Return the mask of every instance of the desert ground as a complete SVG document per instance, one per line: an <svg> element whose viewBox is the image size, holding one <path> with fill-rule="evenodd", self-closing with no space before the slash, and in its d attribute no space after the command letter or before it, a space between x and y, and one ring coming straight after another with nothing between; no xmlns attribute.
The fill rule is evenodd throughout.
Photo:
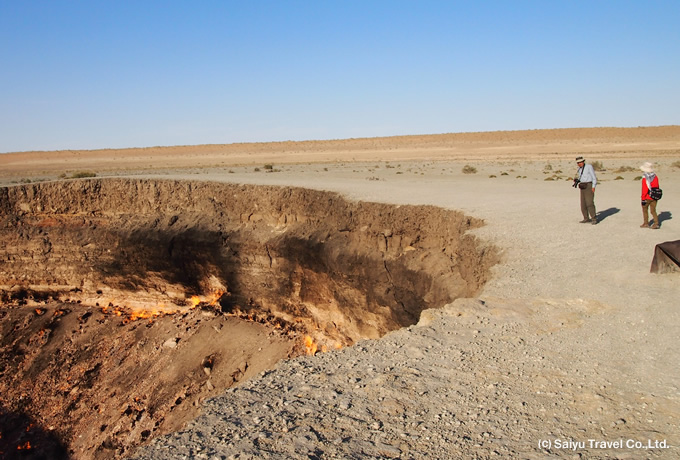
<svg viewBox="0 0 680 460"><path fill-rule="evenodd" d="M70 190L89 180L138 181L299 188L335 193L352 205L432 206L468 217L449 217L476 246L468 253L494 255L479 285L447 303L424 305L419 317L403 327L376 327L362 339L359 329L351 336L353 345L310 356L300 356L270 329L251 332L271 339L279 363L263 362L246 373L242 362L234 362L232 372L220 378L236 387L193 400L188 424L170 426L136 451L104 445L97 455L143 458L563 458L680 458L680 352L679 273L653 274L649 271L655 245L680 238L680 126L538 130L321 141L167 147L141 149L10 153L0 155L0 187L31 187L37 195L54 183L67 183ZM571 187L578 155L597 165L598 184L595 197L599 220L597 225L582 224L577 190ZM665 196L658 203L661 229L641 228L639 164L653 161ZM404 220L447 219L436 213L415 211ZM63 308L55 299L33 303L50 312ZM4 323L21 309L6 297ZM450 235L438 252L446 254L462 239ZM415 242L396 248L411 255L423 249ZM213 329L222 327L206 307L203 317ZM70 449L73 458L94 458L94 452ZM29 208L7 212L13 219L36 212ZM170 317L162 325L167 335L178 319ZM4 264L3 279L21 277ZM434 259L437 247L432 245L421 261ZM16 242L38 237L27 231ZM183 313L198 324L201 314ZM385 209L375 215L400 215ZM384 238L392 237L392 229L384 228ZM180 187L167 195L182 194Z"/></svg>

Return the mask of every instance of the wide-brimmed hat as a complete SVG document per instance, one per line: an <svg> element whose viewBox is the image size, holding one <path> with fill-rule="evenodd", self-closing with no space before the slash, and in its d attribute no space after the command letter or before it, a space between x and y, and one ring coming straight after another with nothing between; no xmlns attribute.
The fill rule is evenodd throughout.
<svg viewBox="0 0 680 460"><path fill-rule="evenodd" d="M651 162L645 162L640 166L640 170L647 173L651 173L654 172L653 165Z"/></svg>
<svg viewBox="0 0 680 460"><path fill-rule="evenodd" d="M585 159L582 157L580 156L576 158L576 161L577 163L581 162L585 162Z"/></svg>

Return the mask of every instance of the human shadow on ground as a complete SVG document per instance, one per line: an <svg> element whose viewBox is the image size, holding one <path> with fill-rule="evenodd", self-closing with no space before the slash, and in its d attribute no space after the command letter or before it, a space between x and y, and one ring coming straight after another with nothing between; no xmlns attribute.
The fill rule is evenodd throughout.
<svg viewBox="0 0 680 460"><path fill-rule="evenodd" d="M664 211L658 214L658 220L660 224L665 221L667 220L671 220L672 218L672 213L669 211Z"/></svg>
<svg viewBox="0 0 680 460"><path fill-rule="evenodd" d="M597 214L597 220L601 222L603 220L614 214L618 213L621 209L614 207L612 207L598 213Z"/></svg>

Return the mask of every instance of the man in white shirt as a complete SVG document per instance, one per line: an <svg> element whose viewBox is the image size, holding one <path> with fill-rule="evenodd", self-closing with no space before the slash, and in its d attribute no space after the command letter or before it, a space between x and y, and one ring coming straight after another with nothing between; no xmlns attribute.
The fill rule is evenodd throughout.
<svg viewBox="0 0 680 460"><path fill-rule="evenodd" d="M581 209L583 216L583 220L579 223L586 223L597 224L596 211L594 200L594 196L597 180L593 166L585 163L585 159L582 157L577 157L576 160L578 167L576 178L580 194Z"/></svg>

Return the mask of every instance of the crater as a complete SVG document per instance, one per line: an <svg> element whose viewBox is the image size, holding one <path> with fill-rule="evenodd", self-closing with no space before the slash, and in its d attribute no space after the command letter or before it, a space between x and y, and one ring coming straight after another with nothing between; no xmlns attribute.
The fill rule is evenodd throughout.
<svg viewBox="0 0 680 460"><path fill-rule="evenodd" d="M0 189L0 293L1 297L0 410L3 421L0 451L20 451L25 455L77 458L118 458L154 437L180 428L183 423L197 415L202 400L273 367L278 360L353 345L357 340L379 338L387 332L416 323L422 310L441 306L460 297L474 296L488 279L490 267L497 262L497 249L481 243L467 231L484 223L456 211L429 206L404 206L350 201L334 193L295 188L162 180L101 179L34 184Z"/></svg>

